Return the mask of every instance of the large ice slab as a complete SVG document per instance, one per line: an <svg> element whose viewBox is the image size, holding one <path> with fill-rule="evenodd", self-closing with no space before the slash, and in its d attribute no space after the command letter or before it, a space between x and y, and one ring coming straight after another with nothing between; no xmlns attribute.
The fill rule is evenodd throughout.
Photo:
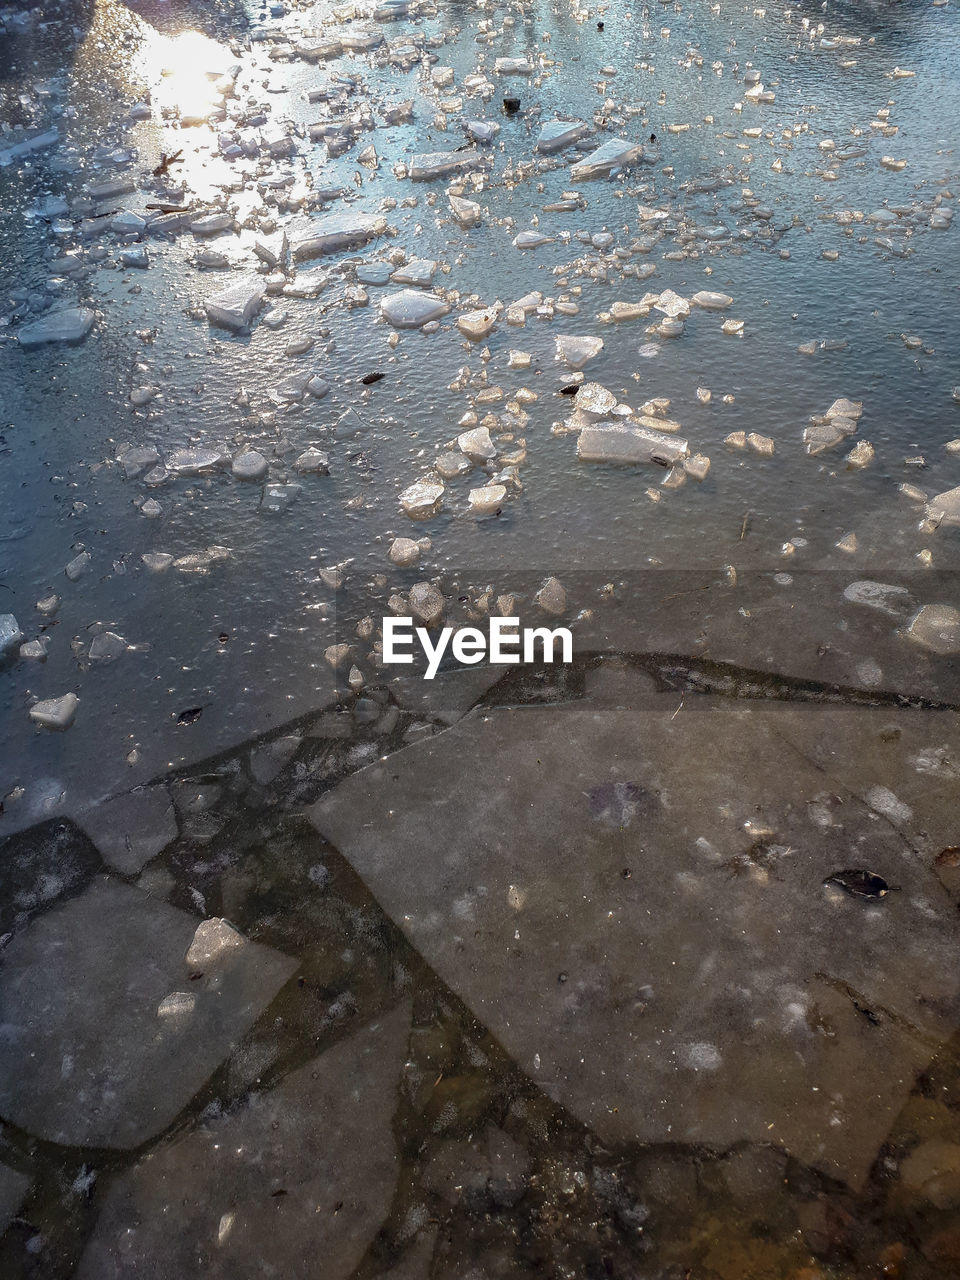
<svg viewBox="0 0 960 1280"><path fill-rule="evenodd" d="M617 168L633 165L643 154L643 145L629 143L622 139L611 139L582 160L573 164L571 174L574 179L585 179L606 174Z"/></svg>
<svg viewBox="0 0 960 1280"><path fill-rule="evenodd" d="M297 262L367 243L385 231L386 219L357 211L332 213L313 220L309 226L309 235L292 243L292 256Z"/></svg>
<svg viewBox="0 0 960 1280"><path fill-rule="evenodd" d="M174 809L165 786L155 786L137 789L107 801L91 810L81 818L80 824L97 847L105 861L123 874L134 875L177 836L178 830Z"/></svg>
<svg viewBox="0 0 960 1280"><path fill-rule="evenodd" d="M440 152L415 154L411 159L409 171L411 179L427 181L457 173L462 173L482 167L486 161L485 156L474 148L462 151Z"/></svg>
<svg viewBox="0 0 960 1280"><path fill-rule="evenodd" d="M27 348L52 343L78 344L87 336L95 321L95 313L91 308L79 307L49 313L37 320L22 326L16 333L22 347Z"/></svg>
<svg viewBox="0 0 960 1280"><path fill-rule="evenodd" d="M594 423L584 427L579 434L577 446L579 460L588 462L643 463L652 462L667 466L684 459L688 452L688 442L684 439L636 425L608 420Z"/></svg>
<svg viewBox="0 0 960 1280"><path fill-rule="evenodd" d="M295 1280L344 1280L353 1274L390 1207L400 1167L390 1127L409 1036L410 1006L407 1002L286 1077L272 1092L254 1093L242 1110L210 1120L191 1133L156 1149L113 1186L76 1274L79 1280L200 1280L243 1280L275 1275Z"/></svg>
<svg viewBox="0 0 960 1280"><path fill-rule="evenodd" d="M355 774L311 809L313 822L347 857L410 939L539 1085L609 1141L690 1142L722 1147L739 1141L778 1142L798 1157L854 1184L863 1180L918 1071L958 1022L960 938L954 906L935 878L871 810L782 739L774 712L747 710L722 699L698 698L678 713L677 695L651 695L650 710L514 709L472 713L448 731ZM861 865L899 888L872 902L824 885L828 876Z"/></svg>
<svg viewBox="0 0 960 1280"><path fill-rule="evenodd" d="M82 895L42 915L11 941L4 953L0 1011L0 1116L44 1139L69 1145L133 1148L162 1131L193 1096L296 968L296 961L244 938L223 921L204 921L106 877L98 877Z"/></svg>

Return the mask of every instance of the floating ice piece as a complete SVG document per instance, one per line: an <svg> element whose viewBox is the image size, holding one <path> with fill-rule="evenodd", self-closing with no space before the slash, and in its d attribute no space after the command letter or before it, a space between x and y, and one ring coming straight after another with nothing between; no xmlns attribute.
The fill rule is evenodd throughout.
<svg viewBox="0 0 960 1280"><path fill-rule="evenodd" d="M293 464L293 469L300 474L329 474L329 454L314 447L310 447L298 456Z"/></svg>
<svg viewBox="0 0 960 1280"><path fill-rule="evenodd" d="M724 335L731 336L742 336L744 329L745 321L729 319L724 321L721 326L721 330Z"/></svg>
<svg viewBox="0 0 960 1280"><path fill-rule="evenodd" d="M2 614L0 618L0 659L5 658L19 647L24 637L13 614Z"/></svg>
<svg viewBox="0 0 960 1280"><path fill-rule="evenodd" d="M213 213L190 222L189 229L194 235L202 237L215 235L227 230L233 230L235 223L233 215L229 213Z"/></svg>
<svg viewBox="0 0 960 1280"><path fill-rule="evenodd" d="M458 445L464 455L477 465L483 465L496 455L496 447L491 438L489 430L486 426L478 426L461 434L457 440Z"/></svg>
<svg viewBox="0 0 960 1280"><path fill-rule="evenodd" d="M265 293L264 281L256 276L251 274L205 302L205 310L210 323L238 332L245 330L262 307Z"/></svg>
<svg viewBox="0 0 960 1280"><path fill-rule="evenodd" d="M856 430L856 423L851 419L837 419L815 423L805 429L803 435L805 450L808 456L817 456L831 448L835 447Z"/></svg>
<svg viewBox="0 0 960 1280"><path fill-rule="evenodd" d="M554 616L560 616L566 609L567 598L565 589L560 581L554 576L550 576L534 597L535 602L542 611Z"/></svg>
<svg viewBox="0 0 960 1280"><path fill-rule="evenodd" d="M526 230L517 234L513 240L514 247L521 249L534 249L548 243L554 243L556 238L544 234L533 230Z"/></svg>
<svg viewBox="0 0 960 1280"><path fill-rule="evenodd" d="M381 301L380 311L383 318L396 328L417 328L448 314L450 310L450 304L433 294L409 289L405 289L397 293L389 295Z"/></svg>
<svg viewBox="0 0 960 1280"><path fill-rule="evenodd" d="M402 492L399 499L401 506L408 517L415 520L427 519L436 514L441 505L445 486L426 480L414 483Z"/></svg>
<svg viewBox="0 0 960 1280"><path fill-rule="evenodd" d="M606 174L616 168L629 166L637 162L643 154L643 146L639 144L632 144L622 139L610 139L581 161L574 163L571 169L571 174L574 179L587 179Z"/></svg>
<svg viewBox="0 0 960 1280"><path fill-rule="evenodd" d="M960 611L950 605L940 604L924 605L907 628L905 634L911 639L932 652L942 655L960 652Z"/></svg>
<svg viewBox="0 0 960 1280"><path fill-rule="evenodd" d="M256 482L264 478L269 470L266 458L256 450L245 450L233 458L231 469L233 476L239 480Z"/></svg>
<svg viewBox="0 0 960 1280"><path fill-rule="evenodd" d="M123 637L111 631L105 631L96 636L91 643L88 653L90 661L105 664L115 661L127 651L127 642Z"/></svg>
<svg viewBox="0 0 960 1280"><path fill-rule="evenodd" d="M467 337L474 340L481 340L489 335L495 325L501 310L500 304L496 304L492 307L470 311L459 316L456 321L458 329Z"/></svg>
<svg viewBox="0 0 960 1280"><path fill-rule="evenodd" d="M875 456L875 450L868 441L860 440L845 458L848 469L862 469L871 463Z"/></svg>
<svg viewBox="0 0 960 1280"><path fill-rule="evenodd" d="M38 701L29 710L29 717L40 726L53 730L62 731L70 727L74 721L79 701L74 693L70 692L60 697Z"/></svg>
<svg viewBox="0 0 960 1280"><path fill-rule="evenodd" d="M194 447L175 451L167 459L167 469L174 474L183 475L198 475L207 471L224 468L232 463L230 454L220 449L203 447Z"/></svg>
<svg viewBox="0 0 960 1280"><path fill-rule="evenodd" d="M870 580L857 580L846 587L842 595L847 601L871 608L898 617L911 607L911 595L907 588L898 585L882 583Z"/></svg>
<svg viewBox="0 0 960 1280"><path fill-rule="evenodd" d="M598 420L607 418L617 405L617 399L614 394L597 382L582 383L574 397L574 406L576 410L583 414L589 419Z"/></svg>
<svg viewBox="0 0 960 1280"><path fill-rule="evenodd" d="M468 501L470 512L474 514L490 514L495 512L499 509L506 498L506 487L500 483L469 490Z"/></svg>
<svg viewBox="0 0 960 1280"><path fill-rule="evenodd" d="M273 515L283 514L297 499L302 491L302 486L293 482L286 483L274 483L265 485L262 496L260 506L261 511Z"/></svg>
<svg viewBox="0 0 960 1280"><path fill-rule="evenodd" d="M536 150L544 154L553 154L562 150L580 140L591 132L591 126L579 121L566 121L555 119L544 123L536 145Z"/></svg>
<svg viewBox="0 0 960 1280"><path fill-rule="evenodd" d="M608 420L586 426L581 430L578 440L578 457L584 462L608 462L629 464L654 462L662 466L669 466L682 460L688 454L688 444L686 440L640 426Z"/></svg>
<svg viewBox="0 0 960 1280"><path fill-rule="evenodd" d="M960 486L931 497L927 505L926 512L927 517L938 525L946 527L960 527Z"/></svg>
<svg viewBox="0 0 960 1280"><path fill-rule="evenodd" d="M481 207L477 202L450 194L448 198L452 214L457 222L464 227L474 225L480 222L482 215Z"/></svg>
<svg viewBox="0 0 960 1280"><path fill-rule="evenodd" d="M467 120L464 124L464 128L468 135L481 143L492 143L500 131L501 126L497 122L489 121Z"/></svg>
<svg viewBox="0 0 960 1280"><path fill-rule="evenodd" d="M311 222L309 236L294 243L292 250L293 260L300 261L308 259L366 243L380 235L386 230L386 219L356 211L347 211L328 214Z"/></svg>
<svg viewBox="0 0 960 1280"><path fill-rule="evenodd" d="M54 144L59 141L59 132L55 127L51 129L23 138L9 146L0 149L0 167L7 167L20 157Z"/></svg>
<svg viewBox="0 0 960 1280"><path fill-rule="evenodd" d="M80 307L47 314L39 319L23 326L16 333L22 347L28 348L45 344L59 342L73 344L80 343L87 335L95 322L95 312L88 308Z"/></svg>
<svg viewBox="0 0 960 1280"><path fill-rule="evenodd" d="M833 402L824 415L827 419L835 419L840 418L858 420L862 416L863 408L862 402L854 402L845 398L839 398Z"/></svg>
<svg viewBox="0 0 960 1280"><path fill-rule="evenodd" d="M772 457L775 451L775 443L773 439L758 433L753 432L746 435L746 443L757 453L765 457Z"/></svg>
<svg viewBox="0 0 960 1280"><path fill-rule="evenodd" d="M462 151L425 153L413 155L410 163L409 176L414 181L429 181L452 174L470 171L483 166L486 162L484 155L475 149Z"/></svg>
<svg viewBox="0 0 960 1280"><path fill-rule="evenodd" d="M86 551L82 551L65 566L64 572L70 581L77 581L87 571L92 559L90 553Z"/></svg>
<svg viewBox="0 0 960 1280"><path fill-rule="evenodd" d="M565 335L556 337L557 359L562 360L572 368L579 369L600 353L604 345L602 340L593 336L579 336Z"/></svg>
<svg viewBox="0 0 960 1280"><path fill-rule="evenodd" d="M428 626L439 622L442 616L444 605L444 598L440 591L431 582L422 582L414 585L410 590L408 598L411 613L415 619Z"/></svg>
<svg viewBox="0 0 960 1280"><path fill-rule="evenodd" d="M437 269L437 261L416 259L392 272L389 278L397 284L424 287L429 286Z"/></svg>
<svg viewBox="0 0 960 1280"><path fill-rule="evenodd" d="M708 291L702 290L694 294L690 300L692 305L708 310L723 310L733 304L733 298L721 292Z"/></svg>
<svg viewBox="0 0 960 1280"><path fill-rule="evenodd" d="M495 62L494 72L498 74L516 74L527 75L532 74L534 68L532 62L526 58L498 57Z"/></svg>
<svg viewBox="0 0 960 1280"><path fill-rule="evenodd" d="M696 454L684 459L683 465L685 473L700 482L705 480L709 472L711 464L709 457L701 454Z"/></svg>
<svg viewBox="0 0 960 1280"><path fill-rule="evenodd" d="M402 537L393 539L388 554L389 561L399 567L409 567L418 563L421 555L421 548L419 543L412 539Z"/></svg>

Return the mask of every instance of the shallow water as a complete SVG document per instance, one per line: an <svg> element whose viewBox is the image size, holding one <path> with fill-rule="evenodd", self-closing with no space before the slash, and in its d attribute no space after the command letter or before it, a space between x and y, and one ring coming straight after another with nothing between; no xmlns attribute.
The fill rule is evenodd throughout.
<svg viewBox="0 0 960 1280"><path fill-rule="evenodd" d="M956 607L957 532L923 503L958 484L960 445L956 229L959 34L952 6L419 6L392 22L363 8L96 4L1 12L0 393L5 500L0 511L0 588L25 640L50 639L44 662L11 652L2 671L5 1008L0 1020L3 1266L15 1275L316 1274L382 1276L620 1275L791 1276L942 1275L957 1266L956 985L957 618L932 648L915 637L924 605ZM481 624L510 595L525 621L573 627L573 667L445 669L436 682L378 661L379 622L423 581L440 587L446 623ZM566 334L604 339L582 373L635 410L658 397L710 474L578 462L571 370L556 354ZM368 243L283 267L288 283L317 268L329 278L316 298L274 294L242 333L212 326L203 303L261 265L253 243L302 239L322 213L379 213L388 229ZM469 410L488 420L500 460L448 481L438 515L411 522L398 499L456 440ZM390 266L435 260L433 285L452 305L436 331L395 330L380 317ZM475 174L412 183L412 155L460 148L465 118L500 125ZM198 216L228 208L234 227L216 236L111 231L111 216L180 203ZM123 445L219 450L218 467L149 485L117 463ZM97 312L83 342L22 348L17 333L48 308ZM560 306L467 340L457 316L537 291ZM854 435L815 457L804 452L803 429L841 396L864 405ZM180 931L222 916L241 936L213 966L178 959ZM574 180L570 165L616 136L646 144L641 162L606 177ZM652 332L664 291L727 293L727 311L692 308L679 338ZM228 463L246 448L263 453L271 482L301 486L279 514ZM377 47L311 63L295 51L305 32L339 39L360 27L385 37ZM555 113L592 126L585 142L548 158L534 144ZM360 110L372 117L336 159L309 127ZM37 727L30 706L72 691L80 703L65 733ZM882 876L892 891L873 901L823 883L854 867ZM470 515L466 495L514 460L495 514ZM394 538L427 538L416 567L396 568L386 555ZM149 571L142 555L190 556L223 547L211 562ZM311 445L329 454L329 474L296 474L293 460ZM451 220L447 191L479 201L478 226ZM4 149L54 125L57 141L16 156ZM613 323L610 307L647 296L648 315ZM105 631L128 646L109 663L89 647ZM769 438L771 456L726 441L737 430ZM566 598L547 616L536 595L553 576ZM313 373L330 383L321 399L287 387ZM234 127L252 154L224 155L217 138ZM97 203L89 187L117 177L132 188ZM262 136L281 123L291 154L271 156ZM532 59L530 75L496 74L500 57ZM118 254L142 241L149 268L124 267ZM413 120L390 126L383 111L407 98ZM234 1133L254 1156L218 1164ZM532 250L511 243L525 229L552 238ZM848 589L862 580L887 584L866 602ZM858 440L874 448L866 467L847 464ZM75 581L63 569L85 550L91 561ZM225 269L197 265L202 250L226 255ZM38 1082L28 1106L21 1082L28 1061ZM749 100L754 71L774 101ZM36 985L50 955L55 993ZM544 210L573 190L575 209Z"/></svg>

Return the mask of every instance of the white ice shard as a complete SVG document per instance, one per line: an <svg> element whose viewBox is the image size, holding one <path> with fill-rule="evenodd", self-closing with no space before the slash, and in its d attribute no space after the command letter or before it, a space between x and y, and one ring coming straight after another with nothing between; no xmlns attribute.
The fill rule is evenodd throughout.
<svg viewBox="0 0 960 1280"><path fill-rule="evenodd" d="M544 154L552 154L564 149L576 142L591 132L591 126L579 121L567 121L555 119L544 123L536 144L536 150Z"/></svg>
<svg viewBox="0 0 960 1280"><path fill-rule="evenodd" d="M293 243L292 256L297 262L366 243L384 233L387 225L384 218L356 211L331 213L312 221L309 227L309 235Z"/></svg>
<svg viewBox="0 0 960 1280"><path fill-rule="evenodd" d="M682 460L689 453L687 440L628 423L621 423L608 420L584 427L578 438L578 457L585 462L609 462L629 464L653 462L663 466L671 465Z"/></svg>
<svg viewBox="0 0 960 1280"><path fill-rule="evenodd" d="M209 322L238 332L246 328L261 309L265 293L265 286L261 278L251 274L206 301L205 308Z"/></svg>
<svg viewBox="0 0 960 1280"><path fill-rule="evenodd" d="M81 342L87 335L95 322L95 312L89 308L79 307L49 313L37 320L22 326L17 333L21 346L27 348L48 343L60 342L72 344Z"/></svg>
<svg viewBox="0 0 960 1280"><path fill-rule="evenodd" d="M571 169L573 179L587 179L606 174L616 168L632 165L643 155L643 147L639 144L633 144L621 139L610 139L581 161L574 163Z"/></svg>
<svg viewBox="0 0 960 1280"><path fill-rule="evenodd" d="M413 181L427 181L452 174L466 172L482 166L485 162L484 156L474 148L462 151L425 153L413 155L410 163L409 176Z"/></svg>
<svg viewBox="0 0 960 1280"><path fill-rule="evenodd" d="M382 317L396 328L418 328L447 314L450 310L450 304L433 294L411 289L405 289L382 299L380 308Z"/></svg>
<svg viewBox="0 0 960 1280"><path fill-rule="evenodd" d="M599 354L604 345L602 340L593 336L582 336L566 335L556 337L557 358L575 369L580 369L590 360Z"/></svg>

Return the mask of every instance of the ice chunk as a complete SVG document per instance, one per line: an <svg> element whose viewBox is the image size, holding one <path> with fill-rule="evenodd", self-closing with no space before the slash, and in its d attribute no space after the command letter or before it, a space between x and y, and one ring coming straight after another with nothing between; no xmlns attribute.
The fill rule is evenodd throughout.
<svg viewBox="0 0 960 1280"><path fill-rule="evenodd" d="M283 514L297 499L302 491L302 486L293 482L286 483L274 483L265 485L260 504L260 510L268 514Z"/></svg>
<svg viewBox="0 0 960 1280"><path fill-rule="evenodd" d="M527 75L532 73L533 65L529 59L525 58L498 57L495 62L494 71L499 74L516 74Z"/></svg>
<svg viewBox="0 0 960 1280"><path fill-rule="evenodd" d="M910 591L899 585L882 583L870 580L858 580L848 585L842 594L847 601L878 610L896 617L900 616L910 608L911 600Z"/></svg>
<svg viewBox="0 0 960 1280"><path fill-rule="evenodd" d="M298 456L292 465L296 472L303 474L328 474L329 468L329 458L328 454L314 447L310 447Z"/></svg>
<svg viewBox="0 0 960 1280"><path fill-rule="evenodd" d="M111 631L105 631L96 636L91 643L88 654L90 661L106 664L115 661L127 651L127 643L123 637Z"/></svg>
<svg viewBox="0 0 960 1280"><path fill-rule="evenodd" d="M204 447L178 449L167 458L167 467L172 473L182 475L198 475L210 470L221 469L230 465L231 459L229 454L220 449Z"/></svg>
<svg viewBox="0 0 960 1280"><path fill-rule="evenodd" d="M707 291L699 291L691 297L690 302L694 305L703 309L712 310L723 310L733 304L733 298L721 292Z"/></svg>
<svg viewBox="0 0 960 1280"><path fill-rule="evenodd" d="M445 486L424 479L411 485L400 494L400 502L405 514L412 519L427 519L436 514L441 505Z"/></svg>
<svg viewBox="0 0 960 1280"><path fill-rule="evenodd" d="M491 307L470 311L459 316L456 321L458 329L466 336L474 340L481 340L489 335L495 326L501 308L498 303Z"/></svg>
<svg viewBox="0 0 960 1280"><path fill-rule="evenodd" d="M262 454L255 450L246 450L235 456L231 465L231 471L235 478L246 481L258 481L264 478L268 471L268 463Z"/></svg>
<svg viewBox="0 0 960 1280"><path fill-rule="evenodd" d="M0 619L0 659L6 658L11 653L17 649L23 640L23 634L13 614L1 614Z"/></svg>
<svg viewBox="0 0 960 1280"><path fill-rule="evenodd" d="M385 219L357 211L331 213L310 223L310 236L294 243L292 253L294 260L300 261L366 243L384 233L387 225Z"/></svg>
<svg viewBox="0 0 960 1280"><path fill-rule="evenodd" d="M847 469L862 469L871 463L875 455L875 450L869 442L861 440L854 447L846 457Z"/></svg>
<svg viewBox="0 0 960 1280"><path fill-rule="evenodd" d="M16 333L22 347L28 348L49 343L61 343L75 344L80 342L87 336L95 321L95 312L88 308L80 307L49 313L37 320L22 326Z"/></svg>
<svg viewBox="0 0 960 1280"><path fill-rule="evenodd" d="M263 279L251 274L206 301L205 308L209 322L237 332L245 329L259 312L263 304L265 289Z"/></svg>
<svg viewBox="0 0 960 1280"><path fill-rule="evenodd" d="M534 597L536 603L542 611L555 616L559 616L566 610L566 590L555 576L550 576Z"/></svg>
<svg viewBox="0 0 960 1280"><path fill-rule="evenodd" d="M636 425L608 420L584 427L578 437L578 458L587 462L642 463L653 462L666 467L679 462L687 455L689 448L686 440Z"/></svg>
<svg viewBox="0 0 960 1280"><path fill-rule="evenodd" d="M395 283L405 285L424 287L429 286L437 269L437 262L433 260L415 259L392 273L389 278Z"/></svg>
<svg viewBox="0 0 960 1280"><path fill-rule="evenodd" d="M469 136L482 143L492 143L495 138L500 131L500 126L497 122L488 121L466 120L463 127Z"/></svg>
<svg viewBox="0 0 960 1280"><path fill-rule="evenodd" d="M555 238L533 230L526 230L517 234L513 240L514 247L523 250L531 250L546 244L555 242Z"/></svg>
<svg viewBox="0 0 960 1280"><path fill-rule="evenodd" d="M597 420L608 417L618 403L615 395L597 382L582 383L574 397L574 405L575 409L589 418Z"/></svg>
<svg viewBox="0 0 960 1280"><path fill-rule="evenodd" d="M411 613L415 619L427 626L437 623L442 617L444 605L444 599L441 593L432 583L422 582L414 585L410 590L408 599Z"/></svg>
<svg viewBox="0 0 960 1280"><path fill-rule="evenodd" d="M489 430L486 426L479 426L461 434L458 438L457 442L460 449L470 460L478 465L483 465L496 455L496 447L491 438Z"/></svg>
<svg viewBox="0 0 960 1280"><path fill-rule="evenodd" d="M380 309L382 317L396 328L418 328L449 313L450 305L434 294L405 289L397 293L389 295L382 300Z"/></svg>
<svg viewBox="0 0 960 1280"><path fill-rule="evenodd" d="M572 166L571 173L574 179L587 179L607 174L616 168L625 167L636 163L643 154L643 147L639 144L632 144L622 139L610 139L581 161L577 162Z"/></svg>
<svg viewBox="0 0 960 1280"><path fill-rule="evenodd" d="M389 550L388 557L391 562L399 567L408 567L418 563L421 555L421 548L418 542L412 539L400 537L393 540Z"/></svg>
<svg viewBox="0 0 960 1280"><path fill-rule="evenodd" d="M580 140L591 132L591 126L579 121L566 121L555 119L544 123L536 144L536 150L544 154L552 154L560 151Z"/></svg>
<svg viewBox="0 0 960 1280"><path fill-rule="evenodd" d="M484 155L473 148L462 151L424 153L414 155L411 159L409 173L411 179L415 181L429 181L452 174L466 172L483 166L486 161Z"/></svg>
<svg viewBox="0 0 960 1280"><path fill-rule="evenodd" d="M463 227L474 225L481 220L482 213L480 205L474 201L453 195L449 195L448 198L454 219Z"/></svg>
<svg viewBox="0 0 960 1280"><path fill-rule="evenodd" d="M557 336L556 341L557 358L561 360L574 369L580 369L590 360L596 357L603 348L603 340L593 336L571 336Z"/></svg>
<svg viewBox="0 0 960 1280"><path fill-rule="evenodd" d="M926 510L927 517L938 525L946 527L960 527L960 486L936 495L929 500Z"/></svg>
<svg viewBox="0 0 960 1280"><path fill-rule="evenodd" d="M486 486L470 490L468 494L468 502L471 513L476 514L489 514L498 510L506 498L506 487L500 483Z"/></svg>
<svg viewBox="0 0 960 1280"><path fill-rule="evenodd" d="M79 701L75 693L70 692L60 697L38 701L29 710L29 717L40 726L57 731L65 730L73 724Z"/></svg>
<svg viewBox="0 0 960 1280"><path fill-rule="evenodd" d="M960 652L960 611L950 605L942 604L933 604L923 606L907 628L906 635L923 647L939 655L945 655Z"/></svg>

